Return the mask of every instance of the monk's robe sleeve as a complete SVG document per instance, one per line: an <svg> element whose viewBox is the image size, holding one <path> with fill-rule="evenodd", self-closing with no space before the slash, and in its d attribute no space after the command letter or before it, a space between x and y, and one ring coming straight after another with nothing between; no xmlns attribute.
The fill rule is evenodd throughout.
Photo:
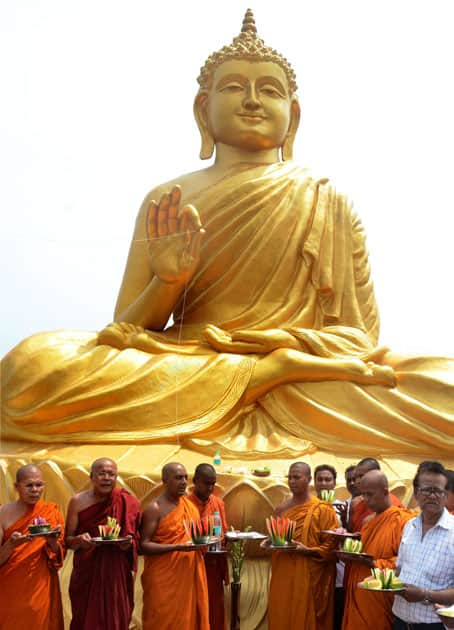
<svg viewBox="0 0 454 630"><path fill-rule="evenodd" d="M49 545L45 544L43 550L47 557L48 566L54 568L52 569L58 570L62 567L65 556L66 550L64 546L63 542L65 538L64 533L64 529L65 524L64 519L62 515L55 505L54 513L52 517L55 524L60 526L61 530L61 534L58 540L58 548L57 552L54 552Z"/></svg>
<svg viewBox="0 0 454 630"><path fill-rule="evenodd" d="M413 517L412 511L408 510L401 510L401 517L399 523L396 522L395 526L393 528L389 528L389 532L391 536L392 555L386 558L378 558L374 559L376 567L380 569L390 568L391 569L395 569L396 567L398 552L402 536L403 529L408 520Z"/></svg>
<svg viewBox="0 0 454 630"><path fill-rule="evenodd" d="M314 558L314 560L325 561L333 559L333 552L337 547L337 541L331 536L321 533L324 530L335 530L338 526L338 520L335 512L331 505L323 504L320 505L319 530L320 530L319 537L320 542L316 547L312 546L312 549L320 554L321 558Z"/></svg>

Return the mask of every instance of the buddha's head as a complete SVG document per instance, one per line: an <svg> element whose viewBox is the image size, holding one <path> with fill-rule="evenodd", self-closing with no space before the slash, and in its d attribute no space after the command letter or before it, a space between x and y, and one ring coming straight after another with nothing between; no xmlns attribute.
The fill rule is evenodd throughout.
<svg viewBox="0 0 454 630"><path fill-rule="evenodd" d="M202 138L201 159L211 158L216 143L222 143L249 151L259 151L268 149L281 148L283 160L292 159L293 144L300 117L300 110L297 98L295 74L287 60L274 50L266 46L258 36L252 12L247 10L240 35L233 40L232 44L211 55L202 68L198 80L200 87L194 103L194 112Z"/></svg>

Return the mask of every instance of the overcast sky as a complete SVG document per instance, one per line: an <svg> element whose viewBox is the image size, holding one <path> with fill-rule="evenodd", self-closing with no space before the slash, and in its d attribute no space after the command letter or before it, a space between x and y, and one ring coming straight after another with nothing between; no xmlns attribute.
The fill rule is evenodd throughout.
<svg viewBox="0 0 454 630"><path fill-rule="evenodd" d="M111 320L137 211L145 194L158 183L206 165L198 161L199 141L192 113L198 71L208 54L228 43L239 31L248 0L171 2L99 0L4 0L0 4L0 207L3 219L0 234L1 314L0 357L27 335L44 330L65 329L98 330ZM348 192L365 224L382 324L381 342L400 352L454 355L452 277L454 256L452 175L454 138L452 1L358 0L260 2L252 4L260 35L290 60L297 74L302 112L302 122L294 157L318 174L329 176L339 189Z"/></svg>

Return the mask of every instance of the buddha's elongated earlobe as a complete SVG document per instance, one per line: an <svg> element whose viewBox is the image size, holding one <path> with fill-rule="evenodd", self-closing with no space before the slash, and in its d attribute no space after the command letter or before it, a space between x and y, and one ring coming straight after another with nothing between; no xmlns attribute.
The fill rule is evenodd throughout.
<svg viewBox="0 0 454 630"><path fill-rule="evenodd" d="M199 92L196 97L194 103L194 114L201 137L201 142L200 159L208 159L212 157L214 150L214 140L212 135L208 128L206 110L207 100L207 96L206 92Z"/></svg>
<svg viewBox="0 0 454 630"><path fill-rule="evenodd" d="M294 96L291 106L291 115L289 127L287 135L281 148L282 156L282 161L289 161L293 159L293 146L297 130L299 125L301 112L298 100Z"/></svg>

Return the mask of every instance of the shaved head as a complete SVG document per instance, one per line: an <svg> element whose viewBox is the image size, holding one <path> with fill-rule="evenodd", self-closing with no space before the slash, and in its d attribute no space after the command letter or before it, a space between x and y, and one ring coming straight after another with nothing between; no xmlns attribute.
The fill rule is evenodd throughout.
<svg viewBox="0 0 454 630"><path fill-rule="evenodd" d="M389 494L387 477L379 470L371 470L363 475L360 481L360 488L361 494L368 508L375 513L380 514L391 506L391 502Z"/></svg>
<svg viewBox="0 0 454 630"><path fill-rule="evenodd" d="M183 469L186 473L185 467L180 463L174 462L170 462L166 464L163 466L161 476L163 482L166 483L170 477L174 475L178 470L178 468L179 468Z"/></svg>
<svg viewBox="0 0 454 630"><path fill-rule="evenodd" d="M374 458L370 457L363 459L357 463L356 467L360 467L364 469L373 470L380 470L380 465L378 461Z"/></svg>
<svg viewBox="0 0 454 630"><path fill-rule="evenodd" d="M216 472L215 468L211 464L205 463L200 463L196 468L194 472L194 480L201 476L206 477L212 477L212 476L216 477Z"/></svg>
<svg viewBox="0 0 454 630"><path fill-rule="evenodd" d="M388 480L386 476L382 471L378 470L372 470L366 473L365 473L361 480L361 487L365 486L370 487L370 486L379 488L384 490L388 490Z"/></svg>
<svg viewBox="0 0 454 630"><path fill-rule="evenodd" d="M290 465L289 471L290 471L296 468L301 469L302 472L306 475L310 477L311 477L311 469L309 465L303 462L296 462Z"/></svg>
<svg viewBox="0 0 454 630"><path fill-rule="evenodd" d="M28 477L38 475L42 477L42 473L39 467L30 463L19 468L16 473L16 484L22 481Z"/></svg>
<svg viewBox="0 0 454 630"><path fill-rule="evenodd" d="M116 470L117 468L117 464L112 460L108 458L100 458L96 460L91 464L91 473L93 474L97 469L102 467L105 465L114 466Z"/></svg>

